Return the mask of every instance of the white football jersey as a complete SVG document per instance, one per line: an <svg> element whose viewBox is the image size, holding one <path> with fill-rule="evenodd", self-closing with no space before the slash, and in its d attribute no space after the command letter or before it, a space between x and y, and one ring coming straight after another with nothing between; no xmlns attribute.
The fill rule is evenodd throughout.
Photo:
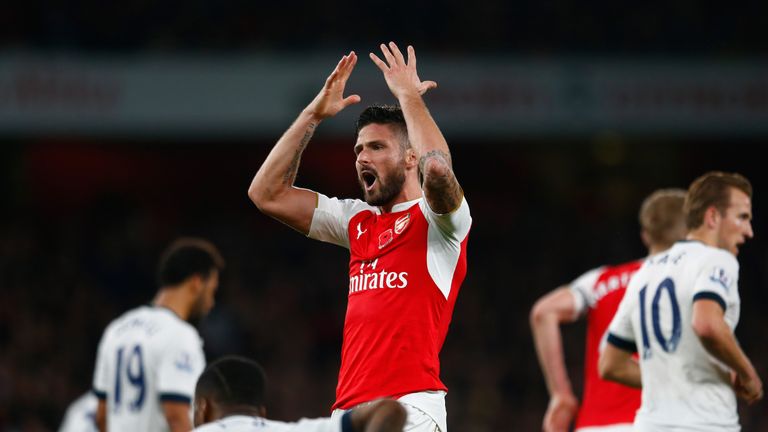
<svg viewBox="0 0 768 432"><path fill-rule="evenodd" d="M659 430L739 431L736 395L730 383L730 369L707 352L691 327L693 304L697 299L710 299L720 303L725 313L725 320L731 329L735 329L739 319L740 301L738 290L739 263L731 253L696 241L682 241L666 251L648 258L632 279L618 311L609 328L609 342L626 350L638 350L642 380L642 403L635 420L635 429L640 431Z"/></svg>
<svg viewBox="0 0 768 432"><path fill-rule="evenodd" d="M93 384L94 394L107 401L107 426L110 431L165 431L169 428L160 404L164 401L177 401L191 404L197 379L205 367L205 359L202 347L202 340L194 327L170 310L162 307L143 306L127 312L112 322L104 332L99 346Z"/></svg>
<svg viewBox="0 0 768 432"><path fill-rule="evenodd" d="M234 415L206 424L194 429L194 431L201 432L352 432L351 424L348 419L337 418L302 419L297 422L289 423L269 420L264 418L239 415Z"/></svg>
<svg viewBox="0 0 768 432"><path fill-rule="evenodd" d="M95 417L98 401L97 397L90 391L81 396L70 404L67 410L64 418L59 428L59 432L99 432L95 421Z"/></svg>

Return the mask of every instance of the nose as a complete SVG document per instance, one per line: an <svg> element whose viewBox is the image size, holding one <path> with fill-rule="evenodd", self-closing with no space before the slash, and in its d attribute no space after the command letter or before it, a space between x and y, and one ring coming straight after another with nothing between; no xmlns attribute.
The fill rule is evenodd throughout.
<svg viewBox="0 0 768 432"><path fill-rule="evenodd" d="M754 236L753 228L752 227L751 222L747 222L745 229L745 236L748 238L752 239Z"/></svg>
<svg viewBox="0 0 768 432"><path fill-rule="evenodd" d="M368 153L365 149L362 149L357 155L356 162L362 165L366 165L370 163L370 159Z"/></svg>

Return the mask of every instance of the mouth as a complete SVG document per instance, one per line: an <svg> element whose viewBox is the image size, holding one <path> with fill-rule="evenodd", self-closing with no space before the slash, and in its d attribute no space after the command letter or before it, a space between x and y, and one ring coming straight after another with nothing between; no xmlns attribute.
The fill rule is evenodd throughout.
<svg viewBox="0 0 768 432"><path fill-rule="evenodd" d="M368 191L372 190L377 181L377 176L373 172L369 171L363 171L360 175L361 180L365 190Z"/></svg>

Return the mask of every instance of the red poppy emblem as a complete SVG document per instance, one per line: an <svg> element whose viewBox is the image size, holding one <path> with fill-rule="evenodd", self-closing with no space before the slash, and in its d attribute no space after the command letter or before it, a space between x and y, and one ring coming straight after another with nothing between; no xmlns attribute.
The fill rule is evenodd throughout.
<svg viewBox="0 0 768 432"><path fill-rule="evenodd" d="M394 234L393 233L392 229L389 229L384 232L382 232L379 236L379 249L381 249L388 245L393 239Z"/></svg>

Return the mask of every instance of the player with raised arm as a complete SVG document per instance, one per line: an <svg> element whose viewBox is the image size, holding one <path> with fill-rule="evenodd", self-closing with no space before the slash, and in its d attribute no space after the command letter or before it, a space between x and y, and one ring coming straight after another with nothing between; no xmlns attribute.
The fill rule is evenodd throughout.
<svg viewBox="0 0 768 432"><path fill-rule="evenodd" d="M667 251L649 258L632 279L620 307L609 328L608 343L600 358L599 367L601 377L642 388L642 402L635 421L635 431L738 431L737 395L751 404L763 397L762 383L750 361L739 346L733 333L739 319L740 303L738 288L739 265L736 256L741 245L752 236L752 187L747 179L736 173L710 172L693 181L688 191L685 204L686 220L689 231L686 241L679 242ZM639 364L631 358L631 353L639 350Z"/></svg>
<svg viewBox="0 0 768 432"><path fill-rule="evenodd" d="M642 265L643 259L616 265L606 265L588 271L569 284L558 288L539 299L531 310L531 326L540 365L544 374L550 395L550 402L542 424L542 430L546 432L567 432L575 420L575 431L614 432L631 430L635 413L640 405L640 391L623 385L603 380L598 376L597 365L600 347L604 342L608 326L616 311L631 277ZM648 196L641 205L638 217L641 228L641 238L651 256L671 247L673 243L684 238L686 231L683 209L685 191L681 189L660 189ZM581 406L574 394L566 370L560 330L561 324L575 321L581 317L587 317L587 335L584 366L584 386Z"/></svg>
<svg viewBox="0 0 768 432"><path fill-rule="evenodd" d="M303 419L293 423L280 422L266 419L266 410L264 400L266 378L262 368L254 361L239 356L227 356L212 362L201 375L195 388L194 417L195 431L204 432L401 432L407 415L405 409L394 400L380 400L348 412L336 418Z"/></svg>
<svg viewBox="0 0 768 432"><path fill-rule="evenodd" d="M196 329L188 322L200 319L208 313L214 304L214 296L224 262L218 250L210 243L202 239L182 238L170 245L162 255L157 274L159 290L151 305L142 306L129 311L113 321L106 329L99 345L93 384L93 391L99 399L95 420L101 431L160 431L187 432L192 428L191 405L196 380L206 365L201 339Z"/></svg>
<svg viewBox="0 0 768 432"><path fill-rule="evenodd" d="M427 109L422 95L437 84L418 78L415 51L409 45L406 59L394 43L380 45L384 59L370 54L401 107L373 106L363 111L357 122L357 138L354 147L358 180L363 190L364 200L334 198L293 185L302 153L319 123L361 99L358 95L343 96L345 85L357 61L355 53L343 56L320 92L279 140L255 176L248 195L261 211L283 222L311 238L335 244L350 249L348 299L344 330L341 364L334 408L335 414L381 397L397 398L408 410L407 431L446 431L445 386L440 379L439 353L445 338L459 289L466 272L466 247L471 221L468 205L454 173L446 141Z"/></svg>

